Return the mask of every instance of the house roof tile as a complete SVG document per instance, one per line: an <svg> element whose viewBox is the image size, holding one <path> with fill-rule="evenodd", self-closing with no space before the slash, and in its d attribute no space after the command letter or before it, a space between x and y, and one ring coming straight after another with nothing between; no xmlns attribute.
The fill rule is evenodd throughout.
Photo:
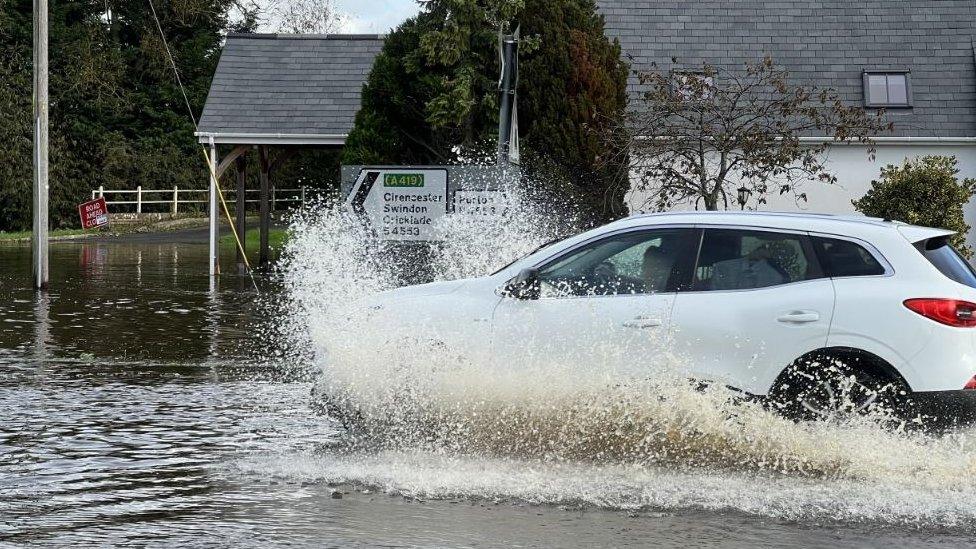
<svg viewBox="0 0 976 549"><path fill-rule="evenodd" d="M910 71L914 106L906 111L892 112L896 136L976 137L976 3L971 0L823 0L598 0L608 36L618 38L634 69L646 69L654 65L663 70L699 67L706 62L722 70L741 71L746 62L756 62L768 53L799 85L835 88L847 103L863 104L862 71L888 68ZM345 136L349 132L360 103L361 88L384 41L380 35L285 35L231 34L227 39L200 122L200 133L268 133ZM631 91L636 91L636 79L631 77Z"/></svg>
<svg viewBox="0 0 976 549"><path fill-rule="evenodd" d="M382 35L305 35L231 34L227 38L199 124L199 132L203 134L280 134L344 136L349 132L360 103L361 88L383 43Z"/></svg>
<svg viewBox="0 0 976 549"><path fill-rule="evenodd" d="M848 104L863 104L862 74L865 69L895 69L912 71L913 109L892 114L896 136L976 137L976 46L976 1L963 0L777 0L765 2L744 0L599 0L608 35L619 39L635 70L643 70L655 65L662 70L699 67L705 62L725 71L742 71L746 62L756 62L768 54L777 65L789 71L793 82L804 86L833 87ZM631 90L637 86L632 77Z"/></svg>

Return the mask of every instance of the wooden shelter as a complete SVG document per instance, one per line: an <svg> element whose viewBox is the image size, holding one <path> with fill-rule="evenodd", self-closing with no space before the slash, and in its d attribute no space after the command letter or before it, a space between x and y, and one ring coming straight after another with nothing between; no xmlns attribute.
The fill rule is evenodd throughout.
<svg viewBox="0 0 976 549"><path fill-rule="evenodd" d="M268 238L271 214L269 200L272 174L296 151L305 148L342 148L359 109L362 86L383 43L383 35L320 35L232 34L227 37L199 124L197 135L199 141L209 147L213 171L220 182L231 166L235 166L237 193L235 225L242 240L246 231L245 211L246 161L252 152L260 167L260 266L266 266L269 259ZM216 181L210 180L210 220L211 274L217 274L217 227L220 213L216 195ZM243 267L243 259L238 249L238 264Z"/></svg>

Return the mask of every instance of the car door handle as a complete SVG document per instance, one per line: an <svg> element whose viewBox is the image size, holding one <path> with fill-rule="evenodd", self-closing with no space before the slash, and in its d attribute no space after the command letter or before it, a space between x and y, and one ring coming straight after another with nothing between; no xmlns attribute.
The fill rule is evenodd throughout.
<svg viewBox="0 0 976 549"><path fill-rule="evenodd" d="M819 313L812 311L795 311L778 317L776 321L783 323L809 323L818 321L820 317Z"/></svg>
<svg viewBox="0 0 976 549"><path fill-rule="evenodd" d="M664 323L659 319L643 317L637 317L632 320L626 321L621 325L630 328L638 328L640 329L644 328L659 327Z"/></svg>

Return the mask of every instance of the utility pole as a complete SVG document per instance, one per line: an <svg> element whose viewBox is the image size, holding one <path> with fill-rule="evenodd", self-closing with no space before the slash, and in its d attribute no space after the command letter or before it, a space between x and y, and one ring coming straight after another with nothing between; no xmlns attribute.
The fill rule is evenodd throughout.
<svg viewBox="0 0 976 549"><path fill-rule="evenodd" d="M511 146L513 131L517 133L517 128L514 123L515 117L516 92L518 76L518 31L513 35L507 35L500 37L501 75L499 82L499 101L500 105L497 160L498 166L506 166L510 163L512 151Z"/></svg>
<svg viewBox="0 0 976 549"><path fill-rule="evenodd" d="M33 51L34 85L33 109L34 113L34 153L33 218L32 253L34 288L39 289L46 289L49 281L49 267L48 236L49 227L48 214L49 173L48 152L49 105L48 96L48 0L33 0L33 32L34 46Z"/></svg>

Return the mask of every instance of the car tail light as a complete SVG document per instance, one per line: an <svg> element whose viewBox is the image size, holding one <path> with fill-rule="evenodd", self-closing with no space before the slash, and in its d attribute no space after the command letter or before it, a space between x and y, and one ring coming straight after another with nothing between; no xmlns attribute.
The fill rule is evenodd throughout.
<svg viewBox="0 0 976 549"><path fill-rule="evenodd" d="M965 390L976 390L976 376L973 376L973 378L969 380L963 388Z"/></svg>
<svg viewBox="0 0 976 549"><path fill-rule="evenodd" d="M966 301L952 299L934 298L907 299L903 304L911 310L936 322L955 327L976 327L976 304Z"/></svg>

